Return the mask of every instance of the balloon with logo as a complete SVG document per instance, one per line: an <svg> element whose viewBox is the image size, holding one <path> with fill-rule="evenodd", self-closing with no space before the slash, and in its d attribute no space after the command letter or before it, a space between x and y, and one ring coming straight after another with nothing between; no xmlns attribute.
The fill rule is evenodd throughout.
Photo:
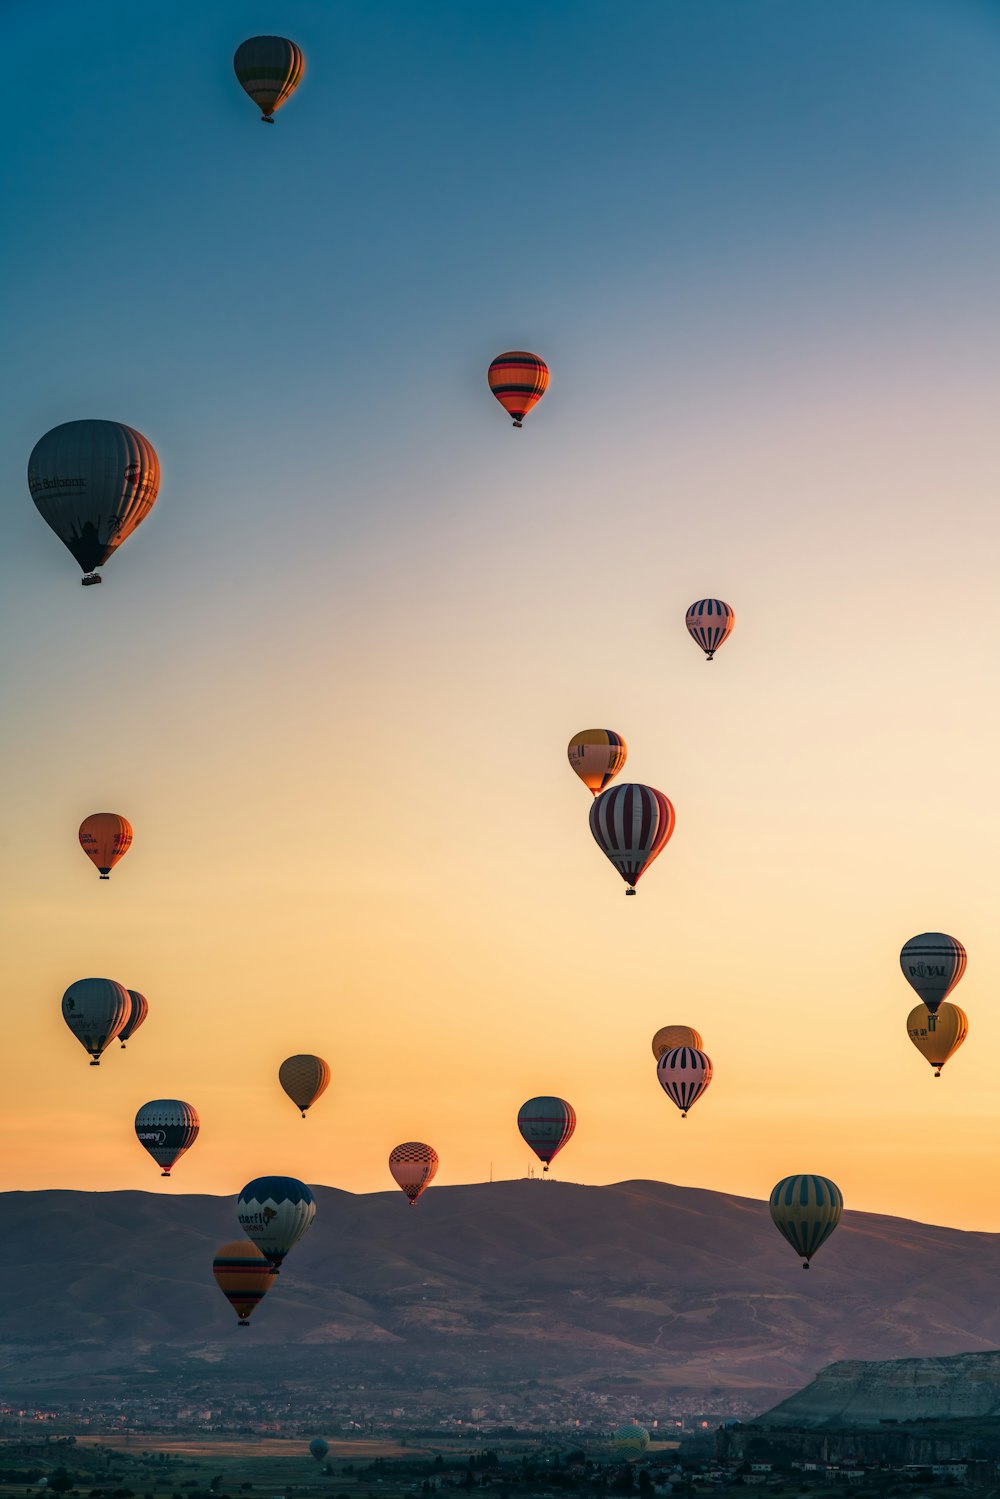
<svg viewBox="0 0 1000 1499"><path fill-rule="evenodd" d="M439 1166L439 1156L434 1148L422 1142L406 1142L395 1147L390 1154L388 1161L390 1173L397 1184L406 1195L412 1207L436 1174Z"/></svg>
<svg viewBox="0 0 1000 1499"><path fill-rule="evenodd" d="M769 1204L772 1220L785 1239L803 1259L803 1268L808 1269L812 1257L832 1233L839 1222L843 1209L843 1198L839 1188L830 1180L821 1176L800 1174L788 1177L779 1182L772 1191Z"/></svg>
<svg viewBox="0 0 1000 1499"><path fill-rule="evenodd" d="M46 433L35 445L28 462L28 486L37 509L83 570L83 586L102 583L97 571L144 520L156 502L160 481L159 461L151 443L135 429L118 422L99 420L78 420L62 424Z"/></svg>
<svg viewBox="0 0 1000 1499"><path fill-rule="evenodd" d="M237 1205L237 1215L241 1229L259 1248L278 1272L285 1257L310 1227L315 1215L315 1201L309 1188L296 1178L272 1176L252 1180L240 1193Z"/></svg>
<svg viewBox="0 0 1000 1499"><path fill-rule="evenodd" d="M924 1004L916 1005L907 1018L907 1030L913 1044L929 1064L935 1069L934 1076L940 1077L943 1066L964 1042L968 1033L968 1018L962 1009L950 1001L942 1001L933 1015Z"/></svg>
<svg viewBox="0 0 1000 1499"><path fill-rule="evenodd" d="M673 805L662 792L642 784L623 783L613 786L596 798L590 807L590 826L592 834L601 849L628 886L626 895L634 895L637 882L662 851L672 835L676 820Z"/></svg>
<svg viewBox="0 0 1000 1499"><path fill-rule="evenodd" d="M125 1049L126 1043L143 1024L148 1015L149 1007L147 999L139 992L128 989L127 993L130 1001L130 1011L124 1024L118 1034L122 1049Z"/></svg>
<svg viewBox="0 0 1000 1499"><path fill-rule="evenodd" d="M299 1054L288 1058L280 1065L278 1075L281 1087L300 1111L303 1120L308 1110L326 1090L331 1078L330 1067L324 1059L312 1054Z"/></svg>
<svg viewBox="0 0 1000 1499"><path fill-rule="evenodd" d="M962 978L967 964L967 954L963 944L953 937L942 933L928 932L910 939L901 950L900 961L902 972L932 1016Z"/></svg>
<svg viewBox="0 0 1000 1499"><path fill-rule="evenodd" d="M643 1427L635 1423L626 1423L617 1428L613 1436L613 1444L616 1452L621 1456L629 1460L637 1459L649 1446L650 1441L649 1432Z"/></svg>
<svg viewBox="0 0 1000 1499"><path fill-rule="evenodd" d="M524 418L546 392L549 382L549 368L539 356L523 351L509 351L496 357L489 366L488 383L494 396L512 418L515 429L522 427Z"/></svg>
<svg viewBox="0 0 1000 1499"><path fill-rule="evenodd" d="M320 1463L324 1462L328 1455L330 1450L328 1442L321 1438L317 1437L310 1441L309 1446L309 1450L314 1459Z"/></svg>
<svg viewBox="0 0 1000 1499"><path fill-rule="evenodd" d="M79 840L82 848L98 870L101 880L109 880L111 870L129 849L133 838L133 827L124 817L113 813L96 813L86 817L79 830Z"/></svg>
<svg viewBox="0 0 1000 1499"><path fill-rule="evenodd" d="M682 1045L664 1052L657 1062L657 1076L663 1090L680 1111L683 1119L711 1083L713 1073L712 1063L706 1053L700 1049Z"/></svg>
<svg viewBox="0 0 1000 1499"><path fill-rule="evenodd" d="M135 1131L137 1139L159 1166L163 1177L169 1177L172 1168L194 1143L200 1130L200 1121L196 1110L189 1103L174 1099L158 1099L148 1102L139 1109L135 1117Z"/></svg>
<svg viewBox="0 0 1000 1499"><path fill-rule="evenodd" d="M702 1036L694 1029L684 1025L668 1025L659 1029L652 1039L652 1052L658 1062L665 1052L677 1047L686 1046L701 1050L703 1046Z"/></svg>
<svg viewBox="0 0 1000 1499"><path fill-rule="evenodd" d="M574 735L568 745L568 758L571 767L595 797L603 791L624 765L627 755L627 747L623 738L614 731L605 729L589 729Z"/></svg>
<svg viewBox="0 0 1000 1499"><path fill-rule="evenodd" d="M517 1124L522 1137L542 1162L544 1171L548 1172L551 1163L573 1135L576 1125L576 1115L572 1106L561 1098L550 1096L541 1096L528 1100L519 1110Z"/></svg>
<svg viewBox="0 0 1000 1499"><path fill-rule="evenodd" d="M131 1002L127 989L115 981L103 978L89 978L76 981L65 991L62 1001L63 1018L71 1031L91 1057L91 1066L99 1066L101 1055L113 1039L118 1036L131 1011Z"/></svg>
<svg viewBox="0 0 1000 1499"><path fill-rule="evenodd" d="M719 599L705 598L694 602L687 611L685 622L690 635L705 653L708 661L712 661L715 653L727 640L734 626L735 620L734 612L729 604Z"/></svg>
<svg viewBox="0 0 1000 1499"><path fill-rule="evenodd" d="M261 118L264 123L274 123L273 115L296 89L304 73L304 58L301 48L286 38L274 36L258 36L246 40L237 48L233 61L234 70L240 84L249 97L262 111Z"/></svg>
<svg viewBox="0 0 1000 1499"><path fill-rule="evenodd" d="M237 1314L239 1326L248 1326L250 1316L272 1285L275 1273L274 1268L257 1247L245 1239L224 1244L216 1252L213 1262L213 1274L217 1284Z"/></svg>

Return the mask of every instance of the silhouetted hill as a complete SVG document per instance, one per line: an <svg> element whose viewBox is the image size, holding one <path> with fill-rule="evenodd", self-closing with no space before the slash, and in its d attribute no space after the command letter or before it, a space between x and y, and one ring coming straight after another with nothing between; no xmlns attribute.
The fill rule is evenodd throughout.
<svg viewBox="0 0 1000 1499"><path fill-rule="evenodd" d="M266 1366L271 1378L358 1378L405 1388L483 1388L524 1375L597 1389L627 1383L661 1393L742 1391L760 1410L834 1360L946 1354L1000 1345L1000 1236L968 1233L870 1214L848 1213L807 1274L774 1229L764 1202L647 1181L597 1187L525 1180L431 1189L413 1211L398 1191L361 1196L319 1187L315 1225L294 1251L250 1328L241 1330L211 1278L211 1258L217 1245L238 1235L233 1199L178 1194L47 1192L1 1195L7 1294L0 1346L0 1391L11 1393L68 1376L179 1369L210 1360L229 1382L252 1377Z"/></svg>

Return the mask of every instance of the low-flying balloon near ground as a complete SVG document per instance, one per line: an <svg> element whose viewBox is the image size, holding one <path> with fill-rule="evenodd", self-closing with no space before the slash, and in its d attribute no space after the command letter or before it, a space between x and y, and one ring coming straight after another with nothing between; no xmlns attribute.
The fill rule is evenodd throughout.
<svg viewBox="0 0 1000 1499"><path fill-rule="evenodd" d="M238 1198L237 1215L241 1229L269 1260L277 1273L285 1257L310 1227L315 1215L315 1201L309 1188L296 1178L272 1176L255 1179L244 1187Z"/></svg>
<svg viewBox="0 0 1000 1499"><path fill-rule="evenodd" d="M808 1269L812 1257L836 1228L843 1210L843 1198L839 1188L829 1179L815 1175L801 1174L785 1178L776 1185L771 1194L769 1204L772 1219L778 1230L803 1260L803 1268Z"/></svg>
<svg viewBox="0 0 1000 1499"><path fill-rule="evenodd" d="M625 1423L617 1428L613 1435L613 1443L616 1453L627 1459L636 1459L649 1447L650 1439L649 1432L643 1427L636 1423Z"/></svg>
<svg viewBox="0 0 1000 1499"><path fill-rule="evenodd" d="M711 1059L700 1049L682 1044L663 1053L657 1062L657 1078L663 1090L680 1111L683 1119L712 1082L713 1070Z"/></svg>
<svg viewBox="0 0 1000 1499"><path fill-rule="evenodd" d="M97 571L148 515L157 498L160 482L160 464L151 443L139 432L124 424L102 420L79 420L65 423L49 431L36 443L28 463L28 483L32 498L42 517L68 549L85 573L82 582L86 587L103 581Z"/></svg>
<svg viewBox="0 0 1000 1499"><path fill-rule="evenodd" d="M492 393L512 418L515 429L522 427L524 418L546 392L549 382L549 368L539 356L523 351L510 351L497 356L488 367L488 382Z"/></svg>
<svg viewBox="0 0 1000 1499"><path fill-rule="evenodd" d="M673 833L676 819L673 805L662 792L643 784L623 783L611 787L596 798L590 809L590 827L595 840L627 885L626 895L634 895L637 882L663 850Z"/></svg>
<svg viewBox="0 0 1000 1499"><path fill-rule="evenodd" d="M316 1437L311 1440L309 1444L309 1452L317 1462L322 1463L326 1460L330 1450L328 1442L324 1438Z"/></svg>
<svg viewBox="0 0 1000 1499"><path fill-rule="evenodd" d="M245 1238L224 1244L216 1252L213 1262L213 1274L217 1284L237 1314L239 1326L248 1326L250 1316L273 1284L275 1273L273 1266L255 1245Z"/></svg>
<svg viewBox="0 0 1000 1499"><path fill-rule="evenodd" d="M433 1147L421 1142L406 1142L395 1147L391 1152L388 1159L389 1170L394 1180L408 1198L411 1207L415 1205L418 1199L437 1173L439 1162L438 1154Z"/></svg>
<svg viewBox="0 0 1000 1499"><path fill-rule="evenodd" d="M594 796L603 791L624 766L627 755L627 747L623 738L614 731L603 729L589 729L574 735L568 746L568 757L570 766Z"/></svg>
<svg viewBox="0 0 1000 1499"><path fill-rule="evenodd" d="M308 1110L326 1090L331 1078L330 1068L324 1059L312 1054L298 1054L288 1058L280 1065L278 1075L281 1087L300 1111L303 1120Z"/></svg>
<svg viewBox="0 0 1000 1499"><path fill-rule="evenodd" d="M677 1047L685 1046L703 1050L703 1042L700 1033L692 1027L681 1025L669 1025L660 1028L652 1038L652 1052L658 1062L664 1053Z"/></svg>
<svg viewBox="0 0 1000 1499"><path fill-rule="evenodd" d="M62 1001L62 1013L68 1027L91 1057L91 1066L100 1066L100 1055L119 1034L131 1011L129 992L125 987L113 980L102 978L88 978L76 981L65 991Z"/></svg>
<svg viewBox="0 0 1000 1499"><path fill-rule="evenodd" d="M158 1099L147 1102L137 1112L135 1118L135 1131L138 1141L161 1169L161 1175L169 1179L172 1168L194 1143L200 1131L200 1119L194 1107L183 1100L171 1099Z"/></svg>
<svg viewBox="0 0 1000 1499"><path fill-rule="evenodd" d="M968 1018L962 1009L950 1001L942 1001L935 1013L931 1014L926 1005L920 1004L912 1009L907 1019L907 1032L913 1044L929 1064L935 1069L934 1076L940 1077L943 1066L964 1042L968 1033Z"/></svg>
<svg viewBox="0 0 1000 1499"><path fill-rule="evenodd" d="M576 1125L576 1115L572 1106L565 1100L552 1096L540 1096L527 1101L519 1110L517 1124L522 1137L542 1162L544 1171L548 1172L551 1163L573 1135Z"/></svg>
<svg viewBox="0 0 1000 1499"><path fill-rule="evenodd" d="M903 947L900 954L900 965L904 975L930 1013L934 1014L962 978L967 964L967 954L963 944L953 937L943 933L929 932L911 938Z"/></svg>
<svg viewBox="0 0 1000 1499"><path fill-rule="evenodd" d="M112 869L130 848L133 837L133 828L126 818L114 813L95 813L85 818L79 829L79 842L84 852L96 867L102 880L108 880Z"/></svg>
<svg viewBox="0 0 1000 1499"><path fill-rule="evenodd" d="M261 120L266 123L274 123L274 114L287 100L297 87L304 74L304 59L302 51L296 44L285 38L274 36L259 36L245 40L237 49L233 61L234 70L241 86L250 98L261 110Z"/></svg>
<svg viewBox="0 0 1000 1499"><path fill-rule="evenodd" d="M118 1034L122 1049L126 1048L126 1043L142 1025L148 1016L149 1006L146 997L139 992L128 988L127 992L130 1002L130 1011L123 1025Z"/></svg>
<svg viewBox="0 0 1000 1499"><path fill-rule="evenodd" d="M725 642L734 627L735 615L730 605L719 599L706 598L697 601L688 608L685 621L689 634L705 653L708 661L713 661L715 653Z"/></svg>

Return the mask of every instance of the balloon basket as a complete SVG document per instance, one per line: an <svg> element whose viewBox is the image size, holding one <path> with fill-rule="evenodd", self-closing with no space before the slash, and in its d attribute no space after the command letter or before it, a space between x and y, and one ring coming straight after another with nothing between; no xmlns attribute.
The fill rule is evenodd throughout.
<svg viewBox="0 0 1000 1499"><path fill-rule="evenodd" d="M635 887L629 887L626 891L626 896L633 896L637 893Z"/></svg>
<svg viewBox="0 0 1000 1499"><path fill-rule="evenodd" d="M99 1059L95 1058L90 1061L90 1066L94 1067L98 1067L100 1064Z"/></svg>
<svg viewBox="0 0 1000 1499"><path fill-rule="evenodd" d="M803 1264L803 1269L807 1271L810 1267L808 1261L804 1261Z"/></svg>
<svg viewBox="0 0 1000 1499"><path fill-rule="evenodd" d="M101 575L93 573L84 576L81 580L81 586L88 587L98 585L103 581Z"/></svg>

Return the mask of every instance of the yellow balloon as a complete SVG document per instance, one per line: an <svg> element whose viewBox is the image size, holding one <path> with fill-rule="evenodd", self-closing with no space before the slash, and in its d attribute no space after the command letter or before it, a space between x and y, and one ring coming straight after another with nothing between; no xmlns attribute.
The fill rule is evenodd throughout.
<svg viewBox="0 0 1000 1499"><path fill-rule="evenodd" d="M942 1001L935 1014L931 1014L926 1005L918 1004L910 1013L907 1020L907 1028L910 1039L931 1066L935 1068L935 1076L939 1077L944 1065L963 1043L968 1033L968 1017L962 1009L950 1001Z"/></svg>
<svg viewBox="0 0 1000 1499"><path fill-rule="evenodd" d="M595 797L604 790L621 769L627 759L627 747L623 738L613 730L599 729L589 729L577 734L570 740L567 753L571 767Z"/></svg>
<svg viewBox="0 0 1000 1499"><path fill-rule="evenodd" d="M658 1030L652 1040L652 1048L654 1056L657 1060L668 1051L683 1046L700 1050L704 1050L702 1036L693 1028L682 1025L669 1025Z"/></svg>
<svg viewBox="0 0 1000 1499"><path fill-rule="evenodd" d="M310 1054L299 1054L288 1058L281 1064L278 1075L280 1084L287 1095L300 1110L303 1120L307 1111L325 1091L330 1081L331 1071L327 1062L318 1056Z"/></svg>

